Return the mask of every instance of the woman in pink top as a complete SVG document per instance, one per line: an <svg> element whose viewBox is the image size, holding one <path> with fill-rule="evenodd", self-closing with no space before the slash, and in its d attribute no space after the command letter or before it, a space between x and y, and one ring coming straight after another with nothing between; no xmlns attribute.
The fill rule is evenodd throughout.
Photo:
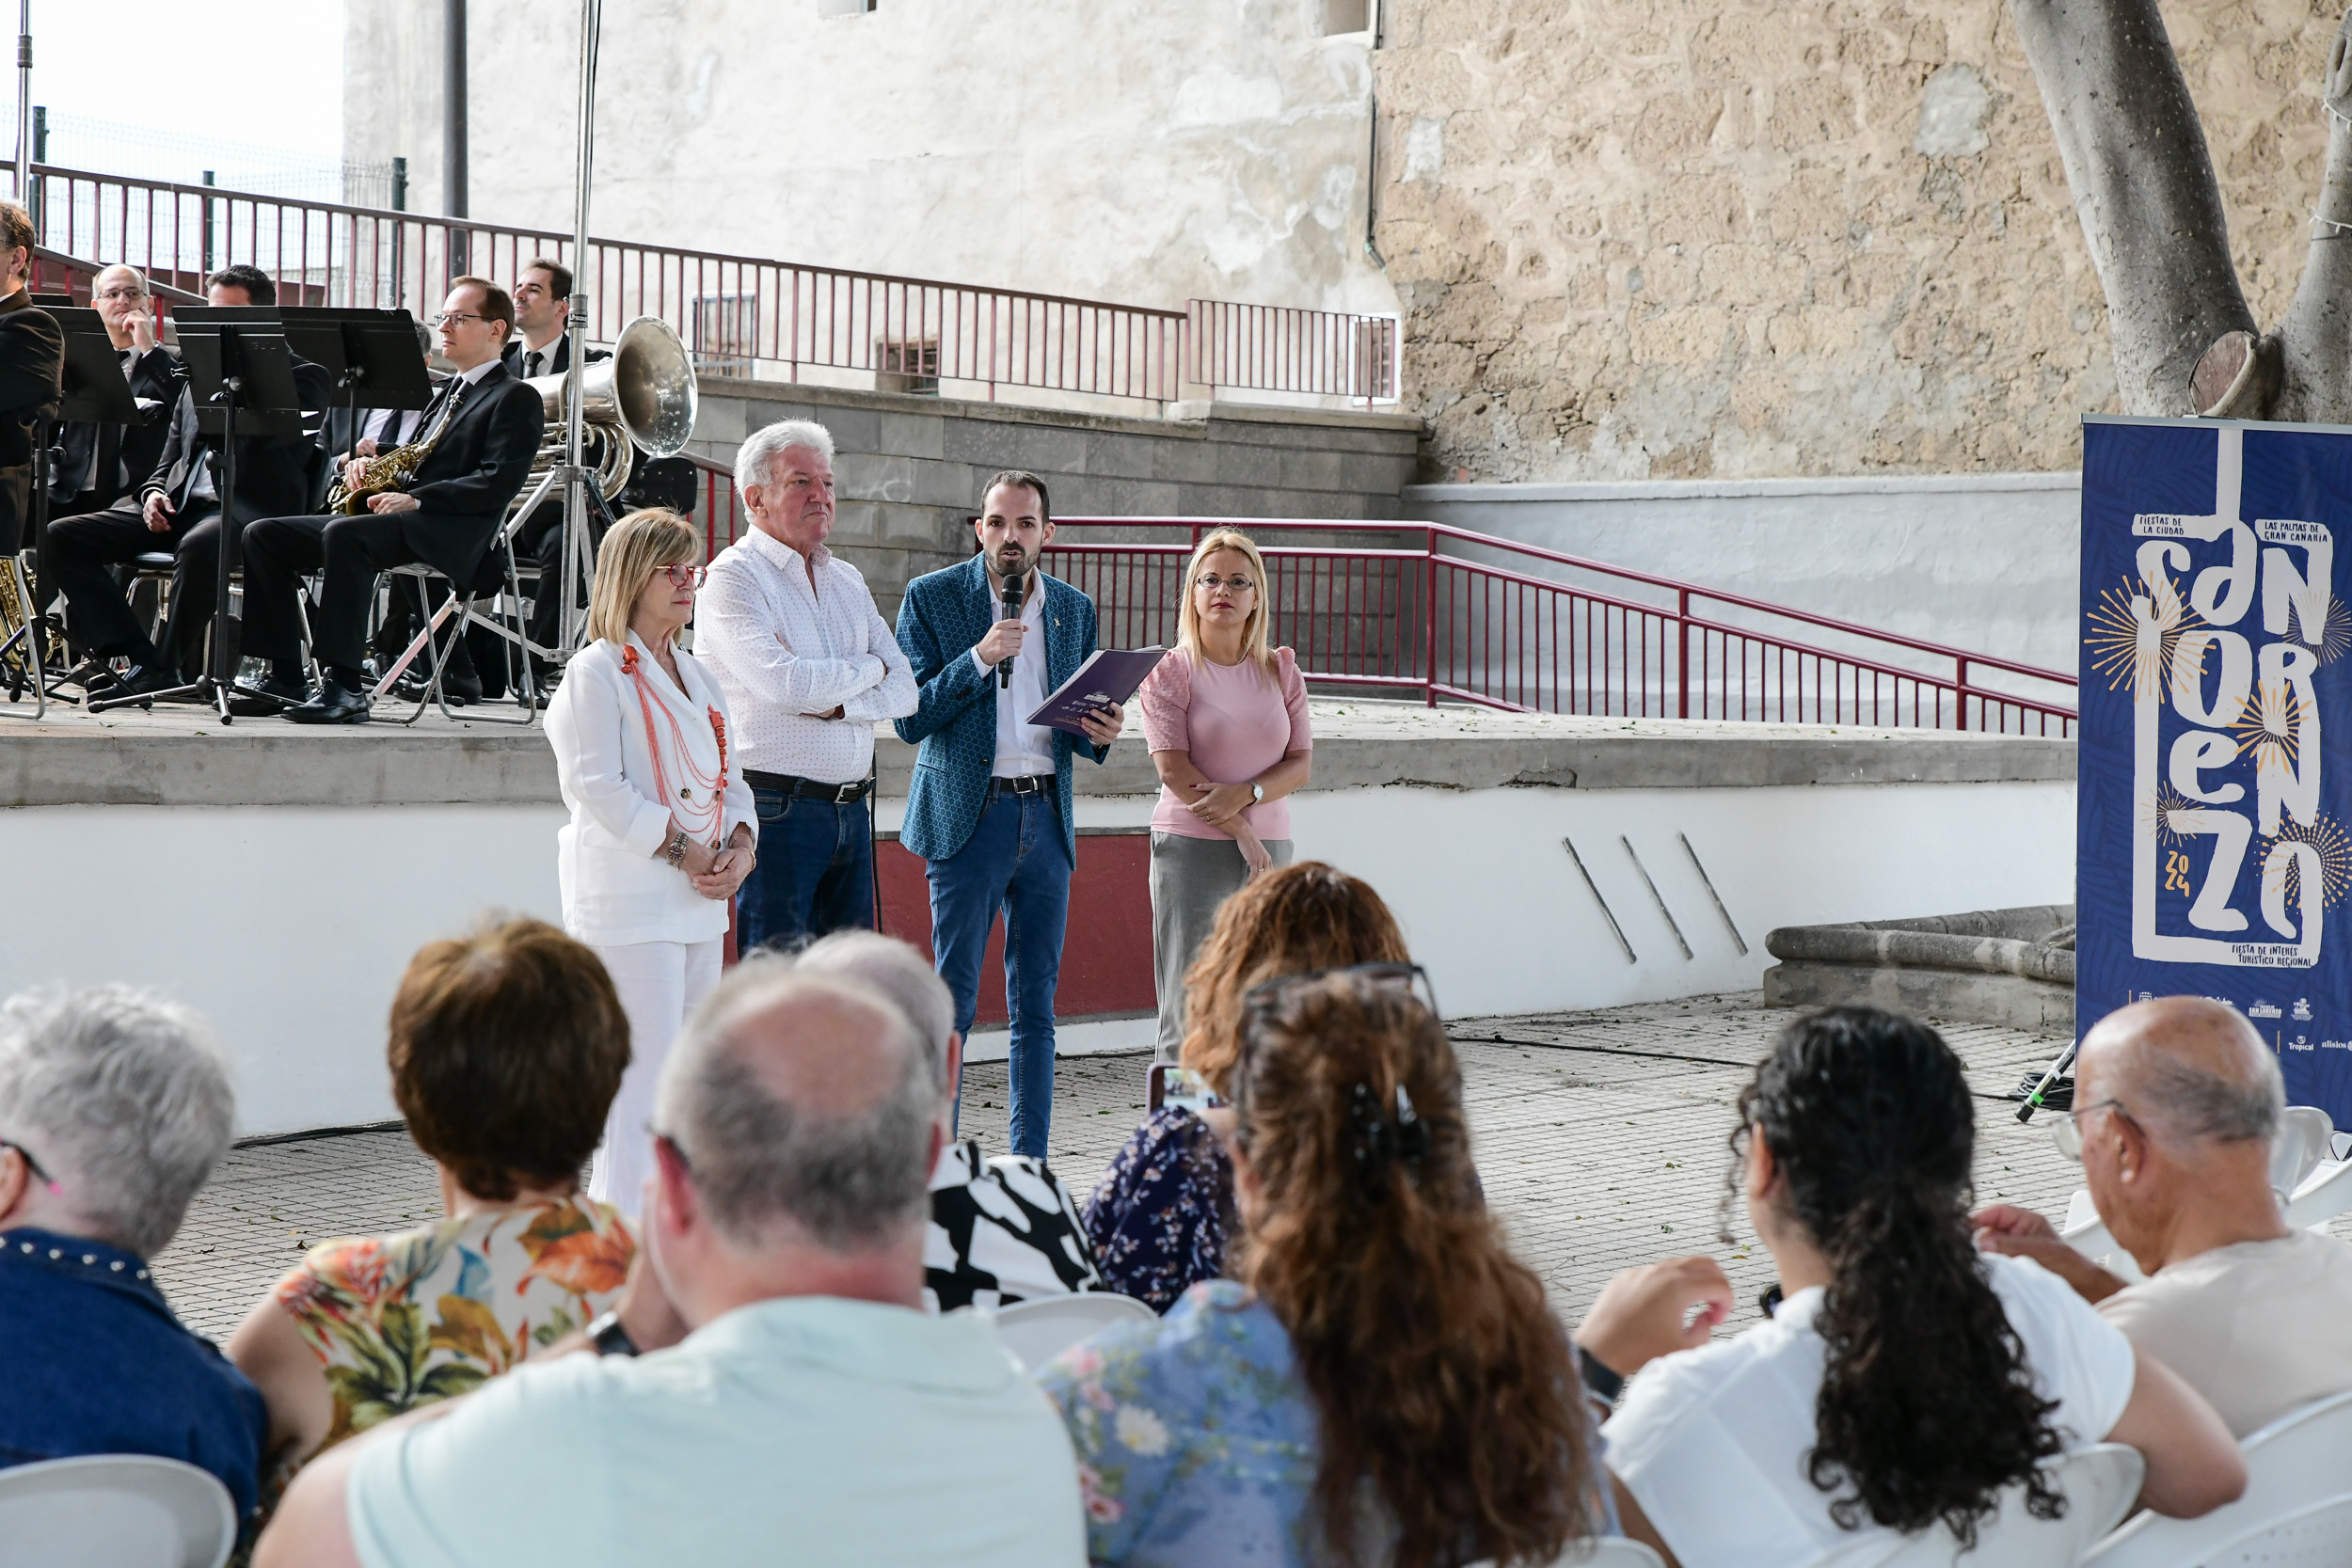
<svg viewBox="0 0 2352 1568"><path fill-rule="evenodd" d="M1266 572L1256 544L1238 531L1219 529L1201 539L1186 568L1176 647L1158 664L1137 692L1144 734L1163 786L1151 824L1151 889L1158 1010L1157 1060L1175 1061L1183 1034L1184 976L1224 900L1256 872L1290 863L1293 855L1287 795L1309 782L1311 745L1306 693L1292 650L1269 648Z"/></svg>

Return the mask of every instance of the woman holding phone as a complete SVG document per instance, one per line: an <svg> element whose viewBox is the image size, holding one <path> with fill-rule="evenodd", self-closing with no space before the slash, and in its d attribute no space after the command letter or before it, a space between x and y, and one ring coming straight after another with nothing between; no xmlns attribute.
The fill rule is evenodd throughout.
<svg viewBox="0 0 2352 1568"><path fill-rule="evenodd" d="M1137 692L1146 742L1163 785L1151 824L1151 892L1158 1013L1156 1060L1175 1061L1184 1034L1184 977L1225 899L1259 872L1291 863L1293 848L1286 797L1310 780L1311 743L1306 692L1291 648L1270 648L1267 575L1257 545L1238 530L1217 529L1200 540L1184 572L1176 646L1153 669Z"/></svg>

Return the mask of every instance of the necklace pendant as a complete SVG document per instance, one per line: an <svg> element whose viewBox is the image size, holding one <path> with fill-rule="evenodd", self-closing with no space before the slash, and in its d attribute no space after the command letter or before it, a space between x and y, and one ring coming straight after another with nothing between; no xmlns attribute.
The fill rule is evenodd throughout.
<svg viewBox="0 0 2352 1568"><path fill-rule="evenodd" d="M690 788L680 786L679 793L681 800L691 801L693 798Z"/></svg>

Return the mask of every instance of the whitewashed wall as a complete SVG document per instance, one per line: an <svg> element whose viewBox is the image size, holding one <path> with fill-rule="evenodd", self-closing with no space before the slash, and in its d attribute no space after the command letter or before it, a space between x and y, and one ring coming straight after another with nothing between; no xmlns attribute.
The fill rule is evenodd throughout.
<svg viewBox="0 0 2352 1568"><path fill-rule="evenodd" d="M1371 94L1370 33L1324 36L1325 0L1250 0L1141 7L1041 0L981 6L884 0L870 13L826 16L816 0L661 0L605 7L593 230L602 235L842 267L1171 308L1192 295L1317 308L1394 311L1396 296L1365 251ZM540 2L470 7L470 211L477 218L572 230L579 7ZM349 0L344 61L346 156L409 159L413 210L440 212L440 8L407 0Z"/></svg>

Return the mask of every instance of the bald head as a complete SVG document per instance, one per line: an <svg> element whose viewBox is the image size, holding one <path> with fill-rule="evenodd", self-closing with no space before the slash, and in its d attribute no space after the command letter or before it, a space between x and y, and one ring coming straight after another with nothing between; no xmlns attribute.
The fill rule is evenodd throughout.
<svg viewBox="0 0 2352 1568"><path fill-rule="evenodd" d="M934 1097L928 1054L902 1012L873 991L851 981L756 965L739 968L691 1020L663 1068L657 1099L656 1125L680 1148L716 1229L744 1249L793 1230L831 1251L850 1253L893 1241L925 1213Z"/></svg>
<svg viewBox="0 0 2352 1568"><path fill-rule="evenodd" d="M2084 1037L2077 1067L2077 1101L2083 1105L2109 1098L2121 1101L2155 1132L2173 1143L2267 1141L2276 1131L2284 1101L2281 1077L2275 1055L2250 1023L2232 1006L2203 998L2174 996L2133 1004L2103 1018Z"/></svg>

